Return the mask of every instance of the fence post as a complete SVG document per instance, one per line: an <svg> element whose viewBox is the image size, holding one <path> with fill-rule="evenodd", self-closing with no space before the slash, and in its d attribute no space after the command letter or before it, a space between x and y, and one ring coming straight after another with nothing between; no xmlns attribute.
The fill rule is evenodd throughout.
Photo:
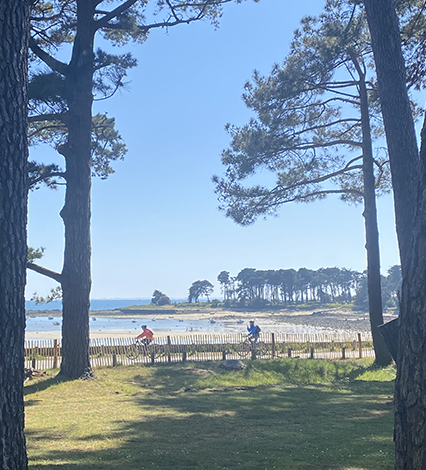
<svg viewBox="0 0 426 470"><path fill-rule="evenodd" d="M251 351L251 359L254 360L255 360L257 356L256 355L256 345L253 346L252 344Z"/></svg>
<svg viewBox="0 0 426 470"><path fill-rule="evenodd" d="M58 366L58 340L56 339L54 339L53 354L53 369L56 369Z"/></svg>
<svg viewBox="0 0 426 470"><path fill-rule="evenodd" d="M117 357L115 353L113 353L112 360L112 366L115 367L117 366Z"/></svg>
<svg viewBox="0 0 426 470"><path fill-rule="evenodd" d="M38 351L38 346L35 346L33 350L33 355L31 365L31 366L34 370L36 367L36 359L38 355L39 349Z"/></svg>
<svg viewBox="0 0 426 470"><path fill-rule="evenodd" d="M171 339L169 335L167 337L167 352L168 362L171 363Z"/></svg>
<svg viewBox="0 0 426 470"><path fill-rule="evenodd" d="M292 348L288 348L288 357L291 358L292 356Z"/></svg>
<svg viewBox="0 0 426 470"><path fill-rule="evenodd" d="M346 348L344 345L342 348L342 359L346 359Z"/></svg>
<svg viewBox="0 0 426 470"><path fill-rule="evenodd" d="M361 333L358 333L358 337L359 351L359 358L362 358L362 346Z"/></svg>
<svg viewBox="0 0 426 470"><path fill-rule="evenodd" d="M151 363L154 364L155 362L155 353L153 350L151 353Z"/></svg>
<svg viewBox="0 0 426 470"><path fill-rule="evenodd" d="M222 360L225 361L226 359L226 350L222 351Z"/></svg>
<svg viewBox="0 0 426 470"><path fill-rule="evenodd" d="M310 359L314 359L314 347L311 347L310 350Z"/></svg>
<svg viewBox="0 0 426 470"><path fill-rule="evenodd" d="M276 357L275 356L275 333L271 333L272 347L272 358Z"/></svg>
<svg viewBox="0 0 426 470"><path fill-rule="evenodd" d="M182 353L182 362L186 362L187 358L187 352L185 349Z"/></svg>

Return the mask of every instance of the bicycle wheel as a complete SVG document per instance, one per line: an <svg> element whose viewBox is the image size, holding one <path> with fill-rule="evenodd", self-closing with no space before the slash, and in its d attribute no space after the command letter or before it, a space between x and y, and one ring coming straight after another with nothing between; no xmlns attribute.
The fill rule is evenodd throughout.
<svg viewBox="0 0 426 470"><path fill-rule="evenodd" d="M238 344L236 348L237 354L242 357L246 357L251 351L251 344L249 340L246 340L241 343Z"/></svg>
<svg viewBox="0 0 426 470"><path fill-rule="evenodd" d="M140 350L138 345L136 344L132 344L127 347L126 354L127 358L131 359L135 359L139 357L140 353Z"/></svg>
<svg viewBox="0 0 426 470"><path fill-rule="evenodd" d="M255 346L254 347L256 357L261 357L267 354L268 353L266 345L264 342L257 342Z"/></svg>
<svg viewBox="0 0 426 470"><path fill-rule="evenodd" d="M149 345L149 354L154 356L154 358L158 358L159 357L164 356L165 352L165 345L155 344L155 343Z"/></svg>

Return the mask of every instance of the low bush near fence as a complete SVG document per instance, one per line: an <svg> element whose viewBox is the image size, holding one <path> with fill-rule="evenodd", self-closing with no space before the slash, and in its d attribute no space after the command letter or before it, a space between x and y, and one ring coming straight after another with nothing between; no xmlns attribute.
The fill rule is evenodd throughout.
<svg viewBox="0 0 426 470"><path fill-rule="evenodd" d="M247 341L247 336L234 334L214 335L198 335L170 336L159 337L146 348L136 345L134 338L102 338L92 339L90 343L90 354L92 366L96 367L123 364L144 363L217 360L222 359L270 359L286 357L295 358L306 358L337 359L373 357L374 353L371 338L367 335L335 335L262 333L258 343L254 346ZM26 357L26 366L41 370L53 368L57 368L61 359L61 345L59 340L27 340L25 345Z"/></svg>

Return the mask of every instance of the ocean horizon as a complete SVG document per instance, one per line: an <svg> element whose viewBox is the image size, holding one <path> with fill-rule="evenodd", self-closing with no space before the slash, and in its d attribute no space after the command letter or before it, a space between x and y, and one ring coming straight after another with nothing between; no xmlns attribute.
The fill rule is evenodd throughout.
<svg viewBox="0 0 426 470"><path fill-rule="evenodd" d="M91 299L90 311L108 310L112 310L138 305L146 305L151 303L151 298L135 298L133 299ZM47 303L42 303L38 304L34 301L28 300L25 303L25 307L27 311L56 310L62 310L62 301L58 300ZM171 299L172 302L185 302L187 299Z"/></svg>

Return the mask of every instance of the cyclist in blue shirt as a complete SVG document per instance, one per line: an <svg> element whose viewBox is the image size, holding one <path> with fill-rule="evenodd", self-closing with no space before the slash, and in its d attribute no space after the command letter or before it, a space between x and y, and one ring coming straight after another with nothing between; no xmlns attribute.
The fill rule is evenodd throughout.
<svg viewBox="0 0 426 470"><path fill-rule="evenodd" d="M248 327L247 325L247 330L249 334L249 335L250 342L251 340L254 346L257 342L259 338L260 328L256 325L255 324L254 320L250 320L249 325Z"/></svg>

